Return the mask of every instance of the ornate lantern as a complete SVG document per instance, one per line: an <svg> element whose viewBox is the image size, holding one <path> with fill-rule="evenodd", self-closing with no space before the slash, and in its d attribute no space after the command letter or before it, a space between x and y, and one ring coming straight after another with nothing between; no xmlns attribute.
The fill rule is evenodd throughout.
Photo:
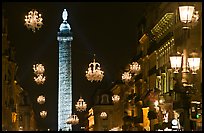
<svg viewBox="0 0 204 133"><path fill-rule="evenodd" d="M37 29L39 30L39 28L41 28L43 24L42 21L43 20L40 13L39 15L38 12L35 10L33 10L29 12L28 15L25 16L25 25L28 29L32 29L32 30L34 33L36 28Z"/></svg>
<svg viewBox="0 0 204 133"><path fill-rule="evenodd" d="M200 65L200 58L199 58L197 53L193 52L193 53L189 55L192 57L188 58L188 64L190 68L190 69L192 72L192 74L198 74L195 72L199 69Z"/></svg>
<svg viewBox="0 0 204 133"><path fill-rule="evenodd" d="M75 125L79 123L79 119L77 115L74 114L74 115L69 116L67 122L65 123Z"/></svg>
<svg viewBox="0 0 204 133"><path fill-rule="evenodd" d="M47 116L47 111L41 111L40 114L41 117L44 118Z"/></svg>
<svg viewBox="0 0 204 133"><path fill-rule="evenodd" d="M45 102L45 97L42 95L41 95L37 98L37 102L40 104L44 104Z"/></svg>
<svg viewBox="0 0 204 133"><path fill-rule="evenodd" d="M182 61L182 57L181 54L178 53L175 55L170 56L170 59L171 67L175 70L174 73L178 73L180 68L181 68Z"/></svg>
<svg viewBox="0 0 204 133"><path fill-rule="evenodd" d="M84 98L83 100L81 96L77 103L76 105L75 103L76 110L81 112L86 110L87 106L88 105L84 102Z"/></svg>
<svg viewBox="0 0 204 133"><path fill-rule="evenodd" d="M179 10L180 18L181 22L186 23L187 23L191 22L194 10L194 6L179 6Z"/></svg>

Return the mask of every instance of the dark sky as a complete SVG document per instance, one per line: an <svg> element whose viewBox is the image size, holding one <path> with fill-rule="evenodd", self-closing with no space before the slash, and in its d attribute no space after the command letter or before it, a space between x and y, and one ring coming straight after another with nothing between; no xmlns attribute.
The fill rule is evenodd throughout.
<svg viewBox="0 0 204 133"><path fill-rule="evenodd" d="M16 49L16 61L18 65L17 80L21 86L29 92L34 107L37 113L37 120L41 127L49 128L53 130L57 130L57 108L58 94L57 96L58 88L58 49L57 32L59 31L59 27L62 22L62 11L66 8L68 12L68 22L72 28L73 36L72 46L73 88L73 104L75 104L81 94L90 109L89 103L92 101L91 96L94 91L97 87L109 87L113 81L120 79L124 68L130 61L136 53L137 39L136 37L138 16L144 13L143 9L148 3L141 3L137 2L133 3L118 3L114 2L102 3L97 2L95 3L82 2L74 3L66 2L68 3L60 3L56 2L52 3L30 3L32 2L26 3L20 2L12 3L8 3L3 3L2 7L5 9L5 13L8 19L8 37L11 43ZM101 68L104 72L104 78L101 83L89 82L85 76L85 72L88 68L88 64L93 61L93 55L96 54L95 59L101 64ZM40 30L38 30L34 33L24 25L24 18L31 9L35 9L42 14L43 22L44 24ZM33 72L32 66L38 63L42 63L45 67L45 72L46 80L44 85L37 85L32 78L35 76ZM36 99L40 94L44 94L46 98L46 103L42 105L37 104ZM48 117L40 120L39 111L43 109L48 110ZM72 111L76 112L75 107Z"/></svg>

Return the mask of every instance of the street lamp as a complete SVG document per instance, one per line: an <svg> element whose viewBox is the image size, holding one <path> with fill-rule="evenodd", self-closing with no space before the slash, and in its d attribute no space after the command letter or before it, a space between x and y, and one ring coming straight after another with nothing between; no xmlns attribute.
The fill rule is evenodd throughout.
<svg viewBox="0 0 204 133"><path fill-rule="evenodd" d="M198 57L198 53L194 52L193 51L190 55L190 57L188 59L188 66L189 68L192 72L192 74L197 74L196 71L199 70L200 64L200 58ZM174 69L174 73L179 73L179 69L181 68L182 64L182 55L178 53L175 55L171 55L170 57L170 61L172 69Z"/></svg>
<svg viewBox="0 0 204 133"><path fill-rule="evenodd" d="M184 24L188 24L187 25L187 26L182 27L185 28L189 29L190 27L188 25L190 23L194 24L198 21L199 17L198 11L195 11L195 7L193 6L179 6L180 21L184 23Z"/></svg>
<svg viewBox="0 0 204 133"><path fill-rule="evenodd" d="M199 69L200 65L200 58L198 57L198 53L194 52L189 55L192 56L188 58L188 61L189 67L192 72L192 74L198 74L195 72Z"/></svg>
<svg viewBox="0 0 204 133"><path fill-rule="evenodd" d="M182 57L180 53L178 51L175 55L171 55L170 58L171 67L174 69L174 73L178 73L180 68L181 68Z"/></svg>
<svg viewBox="0 0 204 133"><path fill-rule="evenodd" d="M191 22L194 10L194 6L179 6L180 19L182 21L180 22L187 23Z"/></svg>
<svg viewBox="0 0 204 133"><path fill-rule="evenodd" d="M195 52L191 53L189 57L188 58L187 47L186 45L183 49L183 53L181 54L177 52L177 54L175 55L170 56L170 61L171 67L174 71L174 73L179 73L179 70L183 69L182 70L181 81L182 85L180 90L178 91L181 95L179 96L184 96L180 99L185 103L183 103L184 115L184 128L185 130L189 130L190 126L189 108L190 101L192 97L191 97L193 93L192 87L194 87L194 84L189 84L187 78L187 74L188 72L192 72L192 74L196 74L197 70L199 70L200 64L200 58L199 58L197 53ZM180 20L185 25L181 28L185 29L190 30L190 26L192 26L199 18L198 11L195 11L195 7L193 6L179 6L179 10ZM186 42L188 42L188 38L184 38L186 39Z"/></svg>

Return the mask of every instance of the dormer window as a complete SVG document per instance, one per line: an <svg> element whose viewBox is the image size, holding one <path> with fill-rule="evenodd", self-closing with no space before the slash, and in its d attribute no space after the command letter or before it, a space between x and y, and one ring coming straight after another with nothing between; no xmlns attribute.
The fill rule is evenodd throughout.
<svg viewBox="0 0 204 133"><path fill-rule="evenodd" d="M101 104L109 104L108 94L107 96L107 94L103 94L102 97Z"/></svg>

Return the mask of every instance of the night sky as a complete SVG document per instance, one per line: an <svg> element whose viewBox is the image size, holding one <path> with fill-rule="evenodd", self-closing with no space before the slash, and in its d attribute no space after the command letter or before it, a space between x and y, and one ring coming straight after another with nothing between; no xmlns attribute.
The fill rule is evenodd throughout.
<svg viewBox="0 0 204 133"><path fill-rule="evenodd" d="M140 15L144 13L142 9L148 3L141 3L137 2L133 3L118 3L114 2L102 3L97 2L95 3L82 2L72 3L60 3L56 2L52 3L31 3L33 2L25 3L21 2L11 3L7 2L2 5L5 11L6 16L8 19L8 38L10 42L16 49L16 60L18 67L17 76L17 80L22 87L29 92L31 101L34 107L40 128L49 128L52 130L57 130L58 82L58 48L57 33L62 22L62 13L64 9L67 9L69 15L68 18L68 23L70 24L73 35L72 48L72 66L73 70L72 74L73 80L73 103L74 105L81 95L90 109L91 96L96 88L108 88L115 81L122 78L121 77L124 68L131 60L136 53L137 41L137 23ZM102 82L98 83L88 81L85 76L85 72L88 68L88 64L93 61L94 54L96 54L95 58L100 64L105 76ZM24 25L25 16L31 9L36 9L42 16L44 24L40 30L38 30L34 33ZM46 82L42 85L37 85L33 79L34 75L32 66L38 63L42 63L45 67ZM36 101L37 97L41 94L45 95L46 99L46 103L40 106ZM48 114L47 118L43 119L40 118L39 113L43 109L47 110ZM76 110L73 104L73 112L80 114ZM79 114L79 119L84 119L80 116Z"/></svg>

